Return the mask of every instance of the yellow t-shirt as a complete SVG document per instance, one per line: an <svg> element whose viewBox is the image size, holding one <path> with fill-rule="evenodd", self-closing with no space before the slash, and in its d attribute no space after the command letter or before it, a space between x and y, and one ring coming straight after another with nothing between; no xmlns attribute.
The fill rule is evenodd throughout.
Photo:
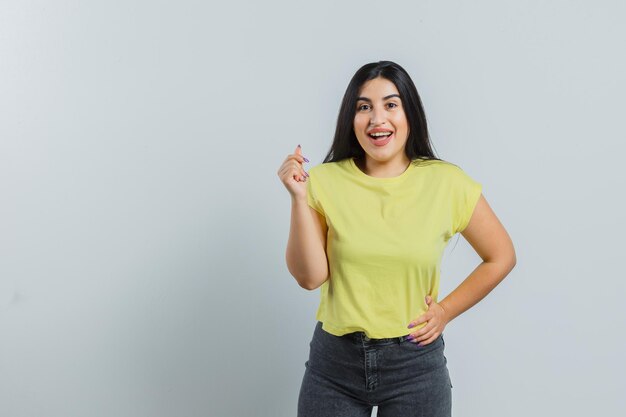
<svg viewBox="0 0 626 417"><path fill-rule="evenodd" d="M466 228L482 190L482 185L471 178L459 167L449 162L433 160L414 160L401 175L390 178L378 178L367 175L358 168L351 157L339 161L320 164L309 169L307 184L308 204L324 216L328 229L326 250L330 271L329 279L320 287L320 302L316 315L324 330L337 336L356 331L364 331L369 338L390 338L408 334L426 325L420 325L412 329L407 329L408 323L429 310L424 297L429 294L437 303L440 275L440 264L443 252L450 238Z"/></svg>

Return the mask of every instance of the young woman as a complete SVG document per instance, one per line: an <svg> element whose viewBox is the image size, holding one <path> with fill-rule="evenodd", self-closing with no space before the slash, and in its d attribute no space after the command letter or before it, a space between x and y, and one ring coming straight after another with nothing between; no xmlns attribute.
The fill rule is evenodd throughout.
<svg viewBox="0 0 626 417"><path fill-rule="evenodd" d="M447 324L481 300L511 271L516 262L515 250L508 234L482 195L482 186L458 166L435 157L430 145L425 114L416 87L407 72L395 62L382 61L365 65L352 77L342 101L333 143L323 163L305 171L302 164L309 161L303 156L300 145L285 160L277 173L292 197L291 223L286 255L288 269L301 287L310 290L320 288L321 297L298 401L298 417L337 417L370 416L373 406L378 406L378 417L417 416L442 417L451 415L451 381L444 352L443 331ZM439 301L440 260L448 240L460 232L484 261L449 295Z"/></svg>

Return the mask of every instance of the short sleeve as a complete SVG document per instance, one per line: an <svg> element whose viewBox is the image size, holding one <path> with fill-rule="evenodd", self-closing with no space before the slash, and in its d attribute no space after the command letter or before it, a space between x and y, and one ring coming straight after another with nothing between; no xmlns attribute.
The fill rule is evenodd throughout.
<svg viewBox="0 0 626 417"><path fill-rule="evenodd" d="M308 204L311 207L321 214L322 216L326 216L324 210L318 196L320 195L318 187L319 187L315 167L308 170L309 177L306 181L307 196Z"/></svg>
<svg viewBox="0 0 626 417"><path fill-rule="evenodd" d="M468 225L477 203L482 193L482 184L475 180L462 170L461 168L457 167L453 184L453 222L454 234L462 232Z"/></svg>

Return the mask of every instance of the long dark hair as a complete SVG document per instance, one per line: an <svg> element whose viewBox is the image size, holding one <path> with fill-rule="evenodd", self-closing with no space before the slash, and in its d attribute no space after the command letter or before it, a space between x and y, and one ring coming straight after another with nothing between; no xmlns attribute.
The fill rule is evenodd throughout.
<svg viewBox="0 0 626 417"><path fill-rule="evenodd" d="M343 98L339 112L333 142L330 149L323 162L333 162L353 157L360 159L364 158L365 152L359 143L354 132L353 124L356 111L356 105L359 92L364 83L378 77L384 78L394 83L399 93L407 120L409 128L409 132L404 152L411 161L420 160L440 160L433 153L429 137L426 118L418 92L408 73L399 65L390 61L380 61L363 65L351 79Z"/></svg>

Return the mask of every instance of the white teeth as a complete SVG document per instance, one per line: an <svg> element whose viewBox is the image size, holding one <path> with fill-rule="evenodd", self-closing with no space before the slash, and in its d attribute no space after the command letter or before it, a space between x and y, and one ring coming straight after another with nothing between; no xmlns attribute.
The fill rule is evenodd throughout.
<svg viewBox="0 0 626 417"><path fill-rule="evenodd" d="M377 133L372 133L369 135L376 137L384 136L388 136L392 134L391 132L375 132Z"/></svg>

